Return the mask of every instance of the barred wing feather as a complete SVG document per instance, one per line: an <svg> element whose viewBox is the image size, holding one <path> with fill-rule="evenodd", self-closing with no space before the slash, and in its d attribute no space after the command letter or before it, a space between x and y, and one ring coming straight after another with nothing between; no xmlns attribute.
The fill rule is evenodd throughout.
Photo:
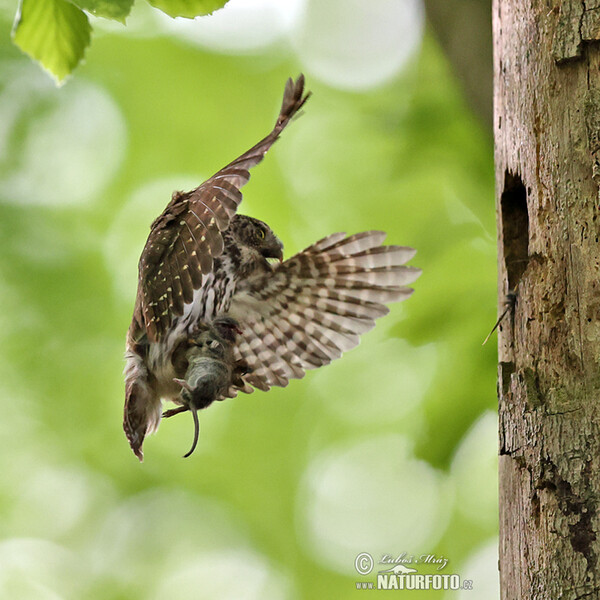
<svg viewBox="0 0 600 600"><path fill-rule="evenodd" d="M251 386L267 391L272 386L286 386L291 378L302 378L306 370L327 364L358 344L360 336L375 325L375 320L388 312L387 303L401 301L409 297L414 291L406 286L416 280L422 270L405 265L416 253L412 248L397 246L381 246L386 233L378 231L369 231L347 237L344 233L331 234L276 267L272 273L257 276L240 283L233 298L229 312L240 324L242 332L235 346L235 359L246 361L250 371L244 378L245 386L237 388L247 393L253 391ZM235 389L230 389L230 395L235 395Z"/></svg>

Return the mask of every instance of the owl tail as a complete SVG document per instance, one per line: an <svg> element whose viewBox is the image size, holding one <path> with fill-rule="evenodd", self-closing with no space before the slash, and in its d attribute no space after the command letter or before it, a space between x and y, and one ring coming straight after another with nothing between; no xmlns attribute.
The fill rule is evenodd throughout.
<svg viewBox="0 0 600 600"><path fill-rule="evenodd" d="M147 434L155 431L158 426L160 419L160 400L155 398L145 386L142 386L134 384L127 386L126 393L126 399L123 423L123 427L131 448L141 463L143 459L142 445Z"/></svg>
<svg viewBox="0 0 600 600"><path fill-rule="evenodd" d="M153 390L149 383L147 369L141 356L133 349L129 349L126 353L125 382L125 399L123 427L131 448L139 460L143 462L143 454L142 447L145 437L157 429L161 418L161 403L160 399Z"/></svg>

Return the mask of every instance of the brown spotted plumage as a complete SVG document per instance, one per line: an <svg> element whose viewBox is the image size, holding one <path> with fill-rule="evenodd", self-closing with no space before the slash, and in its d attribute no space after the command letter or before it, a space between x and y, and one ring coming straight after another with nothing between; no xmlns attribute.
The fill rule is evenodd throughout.
<svg viewBox="0 0 600 600"><path fill-rule="evenodd" d="M188 193L176 192L163 212L151 225L151 232L139 261L138 300L135 318L145 330L151 342L159 340L169 328L173 315L182 316L184 305L193 301L193 292L202 285L202 276L210 273L213 269L213 260L223 253L223 232L227 230L242 198L240 189L249 179L249 169L259 163L293 116L302 108L309 95L304 93L304 79L302 74L295 83L290 78L286 85L281 111L274 128L267 136L196 189Z"/></svg>
<svg viewBox="0 0 600 600"><path fill-rule="evenodd" d="M303 377L305 371L328 363L359 343L359 336L374 326L374 320L389 312L385 304L406 299L413 291L406 287L418 277L421 270L403 265L415 254L411 248L381 245L386 234L375 230L348 236L340 232L326 237L282 263L282 244L264 222L235 213L242 198L239 189L249 180L249 169L258 163L308 97L302 75L295 81L287 81L281 112L272 133L190 193L175 193L167 208L153 224L139 264L138 294L127 341L126 392L124 429L132 449L141 461L143 438L159 426L163 398L182 406L168 414L195 408L189 399L206 395L197 378L191 382L188 366L196 359L190 340L203 328L222 333L217 323L229 318L236 324L235 333L223 340L231 363L227 380L220 378L218 392L208 394L211 401L274 386L286 386L290 379ZM280 259L275 265L268 259Z"/></svg>

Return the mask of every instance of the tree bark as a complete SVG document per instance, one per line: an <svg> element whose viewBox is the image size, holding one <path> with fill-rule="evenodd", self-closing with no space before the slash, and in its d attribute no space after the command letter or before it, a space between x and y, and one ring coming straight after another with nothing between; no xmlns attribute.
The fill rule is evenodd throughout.
<svg viewBox="0 0 600 600"><path fill-rule="evenodd" d="M499 258L499 294L502 311L509 291L515 291L516 300L503 320L499 337L500 573L503 600L600 598L599 554L600 496L600 225L599 213L600 155L600 46L594 41L600 38L600 0L493 0L494 70L494 116Z"/></svg>

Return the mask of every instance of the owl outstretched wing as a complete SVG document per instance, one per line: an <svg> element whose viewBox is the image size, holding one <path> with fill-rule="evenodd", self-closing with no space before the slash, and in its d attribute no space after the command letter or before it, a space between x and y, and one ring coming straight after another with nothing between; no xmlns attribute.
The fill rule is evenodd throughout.
<svg viewBox="0 0 600 600"><path fill-rule="evenodd" d="M409 297L413 290L405 286L416 280L422 270L405 265L416 253L412 248L382 244L386 234L379 231L368 231L347 237L345 233L333 234L317 242L274 268L273 272L252 277L239 284L231 303L229 314L240 323L240 332L234 349L235 359L247 362L249 373L243 377L244 385L230 388L230 397L240 390L250 394L254 387L266 391L272 386L286 386L291 378L303 378L305 371L327 364L358 344L360 335L373 327L376 319L388 313L387 303L400 301Z"/></svg>
<svg viewBox="0 0 600 600"><path fill-rule="evenodd" d="M176 192L163 212L154 222L139 263L138 293L132 328L146 332L150 341L159 341L168 329L174 316L179 316L183 314L185 304L193 301L193 292L201 287L203 279L213 268L213 260L223 252L223 241L222 232L226 230L242 198L240 189L249 179L249 169L259 163L291 119L301 109L311 93L304 93L304 78L301 74L295 82L290 78L286 83L281 110L273 130L263 139L250 149L191 192Z"/></svg>

